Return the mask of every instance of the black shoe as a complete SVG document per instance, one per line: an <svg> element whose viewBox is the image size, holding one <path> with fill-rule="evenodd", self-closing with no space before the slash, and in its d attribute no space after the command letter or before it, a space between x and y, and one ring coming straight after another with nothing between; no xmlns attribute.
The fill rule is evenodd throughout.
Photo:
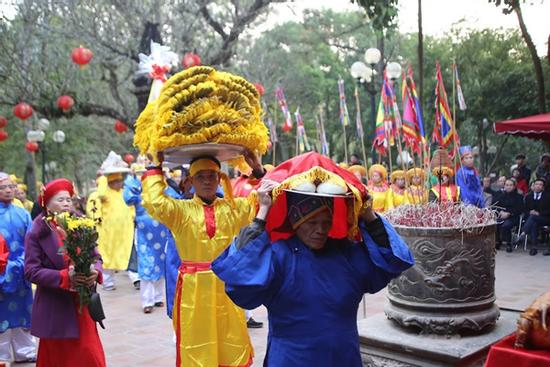
<svg viewBox="0 0 550 367"><path fill-rule="evenodd" d="M133 287L134 285L135 290L140 290L140 280L137 280L133 282Z"/></svg>
<svg viewBox="0 0 550 367"><path fill-rule="evenodd" d="M263 322L258 322L256 321L252 318L250 318L247 322L247 328L262 328L263 326Z"/></svg>
<svg viewBox="0 0 550 367"><path fill-rule="evenodd" d="M547 249L543 251L543 256L550 256L550 249Z"/></svg>
<svg viewBox="0 0 550 367"><path fill-rule="evenodd" d="M511 253L513 251L513 247L512 244L507 244L506 247L506 251L507 253Z"/></svg>
<svg viewBox="0 0 550 367"><path fill-rule="evenodd" d="M536 248L532 248L529 253L530 256L534 256L537 255L538 251Z"/></svg>

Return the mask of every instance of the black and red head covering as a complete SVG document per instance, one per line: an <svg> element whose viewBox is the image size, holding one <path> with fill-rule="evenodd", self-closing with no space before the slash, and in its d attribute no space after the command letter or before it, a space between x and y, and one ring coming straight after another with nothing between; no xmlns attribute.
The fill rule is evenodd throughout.
<svg viewBox="0 0 550 367"><path fill-rule="evenodd" d="M42 188L39 197L39 203L41 207L45 210L48 203L56 194L62 191L67 191L71 197L74 196L74 188L73 183L69 180L64 178L54 179L56 180L51 181Z"/></svg>
<svg viewBox="0 0 550 367"><path fill-rule="evenodd" d="M330 159L315 152L310 152L293 158L282 163L273 170L265 175L263 179L269 179L281 183L272 192L273 204L268 215L266 229L272 241L289 238L294 234L294 229L306 220L310 218L321 210L329 209L333 216L332 227L328 237L335 238L355 238L358 232L357 219L360 210L367 195L367 189L356 177L353 173L340 167Z"/></svg>

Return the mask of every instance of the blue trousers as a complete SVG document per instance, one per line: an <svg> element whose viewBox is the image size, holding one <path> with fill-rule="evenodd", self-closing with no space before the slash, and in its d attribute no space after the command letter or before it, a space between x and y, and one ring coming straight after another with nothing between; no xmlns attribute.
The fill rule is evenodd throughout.
<svg viewBox="0 0 550 367"><path fill-rule="evenodd" d="M529 215L529 216L524 227L523 232L529 236L531 244L536 246L537 242L538 232L539 227L546 225L550 225L550 217L541 216L537 215Z"/></svg>
<svg viewBox="0 0 550 367"><path fill-rule="evenodd" d="M512 228L518 225L519 221L519 217L510 217L497 225L497 230L498 238L499 242L506 243L511 243L511 232Z"/></svg>

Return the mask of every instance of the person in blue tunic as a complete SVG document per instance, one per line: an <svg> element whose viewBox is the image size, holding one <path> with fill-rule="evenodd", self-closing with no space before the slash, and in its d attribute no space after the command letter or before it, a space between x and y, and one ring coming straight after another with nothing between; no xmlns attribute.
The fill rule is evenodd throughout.
<svg viewBox="0 0 550 367"><path fill-rule="evenodd" d="M0 274L0 361L6 361L10 362L14 359L17 362L34 361L36 357L36 342L29 332L31 319L31 311L33 299L31 285L24 277L24 239L32 224L30 214L23 208L13 205L13 200L15 196L16 183L12 181L8 174L0 172L0 235L5 239L9 253L6 268L3 274Z"/></svg>
<svg viewBox="0 0 550 367"><path fill-rule="evenodd" d="M172 319L174 300L175 293L178 275L178 270L181 264L180 258L176 248L175 241L171 232L170 232L166 239L165 248L165 286L167 307L166 311L169 318ZM187 184L188 170L183 167L181 170L180 183L171 178L167 179L167 187L165 191L165 194L173 198L180 200L192 198L192 194L189 193L190 188L190 184Z"/></svg>
<svg viewBox="0 0 550 367"><path fill-rule="evenodd" d="M145 167L136 165L133 168L136 175L128 175L124 183L123 197L127 205L135 206L136 214L136 229L134 238L137 255L138 272L140 280L140 290L142 307L145 314L151 313L155 307L164 307L164 284L163 284L165 269L165 244L170 232L165 226L152 218L141 204L142 200L141 196L142 192L141 182L138 176L145 171Z"/></svg>
<svg viewBox="0 0 550 367"><path fill-rule="evenodd" d="M414 264L411 252L390 224L371 209L371 199L360 205L361 211L352 210L358 195L346 195L346 189L358 193L349 183L360 185L356 178L340 177L315 168L295 179L291 178L283 194L281 189L288 180L271 192L269 180L265 179L258 190L260 206L253 223L242 229L230 247L212 263L212 269L225 284L225 291L236 304L244 308L254 308L264 304L268 311L269 325L268 343L264 366L275 367L313 366L320 367L338 366L355 367L362 366L356 316L363 293L374 293L384 288L390 280ZM277 228L270 221L278 219L280 208L286 208L285 220L281 228L288 228L289 236L285 239L271 240ZM338 229L358 228L360 235L356 240L337 236ZM332 171L342 174L339 168L331 167ZM346 215L346 208L357 215ZM284 201L272 214L277 203Z"/></svg>
<svg viewBox="0 0 550 367"><path fill-rule="evenodd" d="M474 159L472 149L470 146L463 146L459 149L461 160L461 167L457 172L455 176L456 180L456 184L460 187L460 192L461 200L466 204L471 204L483 209L484 205L483 189L480 178L474 166Z"/></svg>

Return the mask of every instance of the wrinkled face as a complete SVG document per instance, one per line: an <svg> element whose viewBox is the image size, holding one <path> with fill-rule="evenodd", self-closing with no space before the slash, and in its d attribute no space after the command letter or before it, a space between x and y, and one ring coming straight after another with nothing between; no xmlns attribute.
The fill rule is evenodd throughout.
<svg viewBox="0 0 550 367"><path fill-rule="evenodd" d="M544 183L541 181L535 181L532 188L534 192L539 193L543 191L544 189Z"/></svg>
<svg viewBox="0 0 550 367"><path fill-rule="evenodd" d="M396 178L395 182L396 186L398 186L400 188L404 188L405 186L405 178Z"/></svg>
<svg viewBox="0 0 550 367"><path fill-rule="evenodd" d="M112 189L116 191L120 191L123 187L124 182L121 178L120 180L109 181L108 184L108 186Z"/></svg>
<svg viewBox="0 0 550 367"><path fill-rule="evenodd" d="M200 197L204 199L211 200L215 199L216 195L216 191L220 181L220 177L219 173L213 170L202 170L195 174L192 178L192 184L195 189L196 194Z"/></svg>
<svg viewBox="0 0 550 367"><path fill-rule="evenodd" d="M382 179L382 177L380 173L378 172L373 172L372 175L371 179L375 184L381 183Z"/></svg>
<svg viewBox="0 0 550 367"><path fill-rule="evenodd" d="M416 186L420 186L422 184L422 180L421 176L417 175L416 175L412 177L412 184Z"/></svg>
<svg viewBox="0 0 550 367"><path fill-rule="evenodd" d="M470 153L466 153L462 158L462 162L464 166L471 168L474 166L474 158L472 154Z"/></svg>
<svg viewBox="0 0 550 367"><path fill-rule="evenodd" d="M308 247L314 250L318 250L324 247L328 239L328 235L332 226L332 215L328 210L324 210L310 219L301 224L296 230L297 237Z"/></svg>
<svg viewBox="0 0 550 367"><path fill-rule="evenodd" d="M509 193L514 191L516 188L515 182L512 180L506 180L504 187L504 190Z"/></svg>
<svg viewBox="0 0 550 367"><path fill-rule="evenodd" d="M15 197L22 202L24 202L26 199L26 195L25 191L22 190L18 188L16 188L15 193Z"/></svg>
<svg viewBox="0 0 550 367"><path fill-rule="evenodd" d="M70 196L69 192L65 191L60 191L51 198L46 205L47 208L50 213L59 213L66 212L70 211L73 207L72 197Z"/></svg>
<svg viewBox="0 0 550 367"><path fill-rule="evenodd" d="M0 183L0 201L2 202L6 202L6 203L10 202L15 198L15 194L17 187L17 185L13 183L12 179L6 178L8 179L1 180Z"/></svg>

